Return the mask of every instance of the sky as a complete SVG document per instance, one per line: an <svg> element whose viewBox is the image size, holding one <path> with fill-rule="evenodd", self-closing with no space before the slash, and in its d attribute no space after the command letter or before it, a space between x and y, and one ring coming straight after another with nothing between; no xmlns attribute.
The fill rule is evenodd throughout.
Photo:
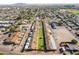
<svg viewBox="0 0 79 59"><path fill-rule="evenodd" d="M21 3L34 4L58 4L59 3L63 4L66 3L64 4L68 3L69 5L69 3L73 4L74 3L78 3L79 1L77 0L1 0L0 3L1 4L8 4Z"/></svg>

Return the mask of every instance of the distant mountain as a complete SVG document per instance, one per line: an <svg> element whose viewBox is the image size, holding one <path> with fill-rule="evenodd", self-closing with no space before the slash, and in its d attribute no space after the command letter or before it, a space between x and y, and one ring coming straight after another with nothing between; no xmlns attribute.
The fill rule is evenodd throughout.
<svg viewBox="0 0 79 59"><path fill-rule="evenodd" d="M23 7L29 5L25 3L16 3L14 4L10 4L0 5L0 7Z"/></svg>
<svg viewBox="0 0 79 59"><path fill-rule="evenodd" d="M47 8L54 7L61 7L59 8L69 7L70 8L72 6L68 6L72 4L66 5L68 4L32 4L20 3L16 3L14 4L2 5L0 5L0 7L44 7L42 8L49 7ZM79 6L78 5L78 7L79 7Z"/></svg>
<svg viewBox="0 0 79 59"><path fill-rule="evenodd" d="M27 4L25 3L17 3L13 4L10 4L10 6L27 6Z"/></svg>

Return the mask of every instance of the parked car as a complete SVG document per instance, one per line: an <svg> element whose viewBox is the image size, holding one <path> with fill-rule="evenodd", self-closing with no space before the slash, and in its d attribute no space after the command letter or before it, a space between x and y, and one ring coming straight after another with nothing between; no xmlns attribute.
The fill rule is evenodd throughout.
<svg viewBox="0 0 79 59"><path fill-rule="evenodd" d="M32 32L30 32L29 35L29 37L32 37Z"/></svg>
<svg viewBox="0 0 79 59"><path fill-rule="evenodd" d="M29 45L28 41L25 46L25 49L28 49Z"/></svg>

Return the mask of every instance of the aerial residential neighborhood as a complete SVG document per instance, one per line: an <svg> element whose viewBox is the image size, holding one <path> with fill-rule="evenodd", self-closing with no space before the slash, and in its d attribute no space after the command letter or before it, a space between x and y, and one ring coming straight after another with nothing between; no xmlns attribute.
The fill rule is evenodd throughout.
<svg viewBox="0 0 79 59"><path fill-rule="evenodd" d="M5 6L4 4L4 6L0 6L0 54L3 55L40 55L38 54L45 55L79 55L79 8L75 7L77 6L69 5L40 5L41 6L37 5L32 5L32 6L30 5L26 6L26 4L19 3L17 4Z"/></svg>

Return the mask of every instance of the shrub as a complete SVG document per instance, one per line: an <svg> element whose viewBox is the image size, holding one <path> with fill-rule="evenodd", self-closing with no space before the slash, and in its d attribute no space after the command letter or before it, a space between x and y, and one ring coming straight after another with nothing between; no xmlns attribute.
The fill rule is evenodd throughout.
<svg viewBox="0 0 79 59"><path fill-rule="evenodd" d="M74 39L72 40L71 41L72 44L77 44L78 42L78 41Z"/></svg>

